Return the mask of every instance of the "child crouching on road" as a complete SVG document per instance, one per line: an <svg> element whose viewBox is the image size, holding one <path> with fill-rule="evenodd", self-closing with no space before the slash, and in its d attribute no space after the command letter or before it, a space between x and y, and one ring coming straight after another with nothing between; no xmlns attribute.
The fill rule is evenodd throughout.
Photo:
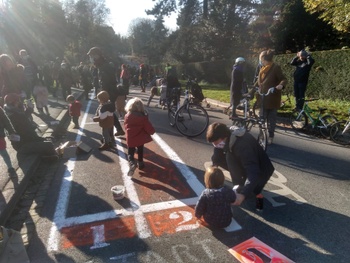
<svg viewBox="0 0 350 263"><path fill-rule="evenodd" d="M224 182L225 178L223 172L217 167L208 167L205 173L204 178L206 189L202 193L196 205L195 210L195 216L200 220L202 216L205 222L211 226L217 228L224 228L230 225L232 218L231 204L236 200L236 195L234 191L224 186Z"/></svg>
<svg viewBox="0 0 350 263"><path fill-rule="evenodd" d="M94 122L99 122L100 127L102 127L103 144L99 147L99 150L106 150L110 148L110 144L114 141L113 132L114 123L114 119L113 115L115 107L114 106L110 101L109 99L109 95L106 91L102 91L97 94L97 98L100 104L98 108L97 107L96 116L92 118Z"/></svg>
<svg viewBox="0 0 350 263"><path fill-rule="evenodd" d="M133 176L135 170L137 166L134 156L137 147L138 161L138 168L143 170L144 166L143 157L144 144L152 141L151 135L155 133L155 129L149 120L142 101L138 98L133 98L127 102L125 109L127 113L125 117L124 123L126 134L126 142L128 147L128 151L129 169L128 176Z"/></svg>

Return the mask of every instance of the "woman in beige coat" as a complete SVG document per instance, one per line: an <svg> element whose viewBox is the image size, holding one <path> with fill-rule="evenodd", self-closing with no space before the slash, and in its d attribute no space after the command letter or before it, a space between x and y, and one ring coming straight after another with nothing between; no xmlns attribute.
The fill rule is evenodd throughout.
<svg viewBox="0 0 350 263"><path fill-rule="evenodd" d="M275 86L275 92L265 97L264 102L264 116L267 121L268 127L269 136L268 140L268 144L272 144L274 136L275 126L276 128L277 110L279 109L281 102L281 91L285 86L287 84L287 80L282 71L280 66L273 62L273 55L274 55L272 50L266 50L260 54L259 58L262 64L258 77L257 84L259 88L262 93L267 93L268 89Z"/></svg>

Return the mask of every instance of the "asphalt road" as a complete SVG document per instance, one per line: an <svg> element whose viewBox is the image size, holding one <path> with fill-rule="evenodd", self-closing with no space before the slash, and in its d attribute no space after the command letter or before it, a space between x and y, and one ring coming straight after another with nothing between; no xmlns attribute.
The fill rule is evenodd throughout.
<svg viewBox="0 0 350 263"><path fill-rule="evenodd" d="M155 107L156 97L148 109L150 119L157 130L152 142L146 145L144 171L137 170L132 178L127 176L126 145L123 137L119 138L115 149L101 152L97 149L100 144L101 130L91 119L97 107L97 100L92 100L84 104L85 113L80 120L82 128L78 131L68 128L67 140L83 141L93 149L90 153L77 155L74 159L62 159L49 191L36 228L36 235L31 241L27 251L32 263L46 262L241 262L228 250L235 247L235 251L258 257L262 260L257 262L350 262L349 228L350 204L350 177L349 148L340 147L329 141L302 134L298 134L286 127L279 126L273 146L268 147L268 153L277 171L266 186L264 211L255 211L255 199L249 199L240 207L234 207L234 221L228 230L213 230L197 223L194 217L194 206L203 187L204 164L210 160L212 146L205 141L204 135L193 139L185 138L167 124L167 111ZM219 121L229 124L228 118L219 109L209 108L210 122ZM126 186L125 199L114 201L110 188L115 185ZM147 95L134 90L131 95L138 95L147 103Z"/></svg>

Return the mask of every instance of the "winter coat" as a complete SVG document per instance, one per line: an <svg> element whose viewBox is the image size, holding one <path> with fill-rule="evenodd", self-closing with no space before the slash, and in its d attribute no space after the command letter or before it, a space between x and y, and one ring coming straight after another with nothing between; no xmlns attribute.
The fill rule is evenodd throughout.
<svg viewBox="0 0 350 263"><path fill-rule="evenodd" d="M276 64L274 62L264 78L261 77L261 71L260 71L257 83L257 86L260 87L262 93L267 93L270 87L275 87L278 85L282 85L285 87L287 83L287 80L285 76L282 71L281 67ZM274 93L273 93L269 95L264 98L264 108L269 109L279 109L281 104L281 91L276 89L275 89ZM260 100L260 97L257 98Z"/></svg>
<svg viewBox="0 0 350 263"><path fill-rule="evenodd" d="M233 98L236 94L236 96L240 96L242 92L244 78L243 65L239 64L240 65L234 65L234 67L231 74L231 83L230 87L231 103L234 101Z"/></svg>
<svg viewBox="0 0 350 263"><path fill-rule="evenodd" d="M128 112L125 117L124 122L125 129L126 133L126 138L127 146L130 147L135 147L143 145L148 142L152 141L151 135L155 133L155 130L148 118L148 115L145 114L141 112Z"/></svg>
<svg viewBox="0 0 350 263"><path fill-rule="evenodd" d="M299 57L294 57L291 62L290 64L294 66L296 66L296 68L293 75L294 77L294 82L299 83L307 83L308 81L309 75L311 68L315 61L314 60L311 56L309 56L304 60L300 60Z"/></svg>
<svg viewBox="0 0 350 263"><path fill-rule="evenodd" d="M96 114L99 118L99 123L100 127L105 128L113 128L114 122L114 115L113 117L115 107L114 104L109 101L108 102L103 104L98 107Z"/></svg>
<svg viewBox="0 0 350 263"><path fill-rule="evenodd" d="M21 94L21 91L25 89L26 85L26 81L24 73L24 67L21 65L17 65L16 67L7 72L3 72L1 78L2 78L2 82L1 93L1 97L3 97L4 98L7 94L12 93Z"/></svg>
<svg viewBox="0 0 350 263"><path fill-rule="evenodd" d="M107 91L110 97L110 101L114 104L117 97L117 93L116 86L117 84L115 72L114 68L106 61L104 57L101 57L95 61L95 65L98 69L98 75L100 82L100 87L103 91Z"/></svg>
<svg viewBox="0 0 350 263"><path fill-rule="evenodd" d="M214 227L221 228L227 227L231 223L232 219L231 204L236 200L236 196L234 191L224 186L224 187L217 189L205 189L200 196L195 208L195 216L199 219L202 215L204 219L209 225Z"/></svg>
<svg viewBox="0 0 350 263"><path fill-rule="evenodd" d="M43 108L43 107L48 105L48 97L49 93L46 87L41 85L36 85L33 90L33 94L36 98L36 104L37 108Z"/></svg>
<svg viewBox="0 0 350 263"><path fill-rule="evenodd" d="M80 113L82 105L81 104L78 100L75 100L73 103L69 104L69 115L72 117L79 117L81 113Z"/></svg>
<svg viewBox="0 0 350 263"><path fill-rule="evenodd" d="M252 193L259 194L273 173L274 172L274 168L268 156L261 146L258 143L256 139L253 135L247 132L243 132L237 135L234 131L226 142L224 149L214 148L214 153L212 157L213 165L221 166L229 171L234 185L239 185L243 187L240 189L240 193L246 196Z"/></svg>
<svg viewBox="0 0 350 263"><path fill-rule="evenodd" d="M43 138L39 137L36 132L35 130L35 126L30 122L28 118L25 114L23 110L15 107L6 105L5 107L5 111L9 118L16 132L20 137L20 141L11 141L13 147L17 152L21 147L21 146L29 142L42 142Z"/></svg>

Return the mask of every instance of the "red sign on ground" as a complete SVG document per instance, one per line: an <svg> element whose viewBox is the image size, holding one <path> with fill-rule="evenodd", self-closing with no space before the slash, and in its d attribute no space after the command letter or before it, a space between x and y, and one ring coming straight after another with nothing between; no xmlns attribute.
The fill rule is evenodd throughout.
<svg viewBox="0 0 350 263"><path fill-rule="evenodd" d="M243 263L294 263L294 262L272 248L262 242L258 238L253 237L240 244L228 250L233 256Z"/></svg>

